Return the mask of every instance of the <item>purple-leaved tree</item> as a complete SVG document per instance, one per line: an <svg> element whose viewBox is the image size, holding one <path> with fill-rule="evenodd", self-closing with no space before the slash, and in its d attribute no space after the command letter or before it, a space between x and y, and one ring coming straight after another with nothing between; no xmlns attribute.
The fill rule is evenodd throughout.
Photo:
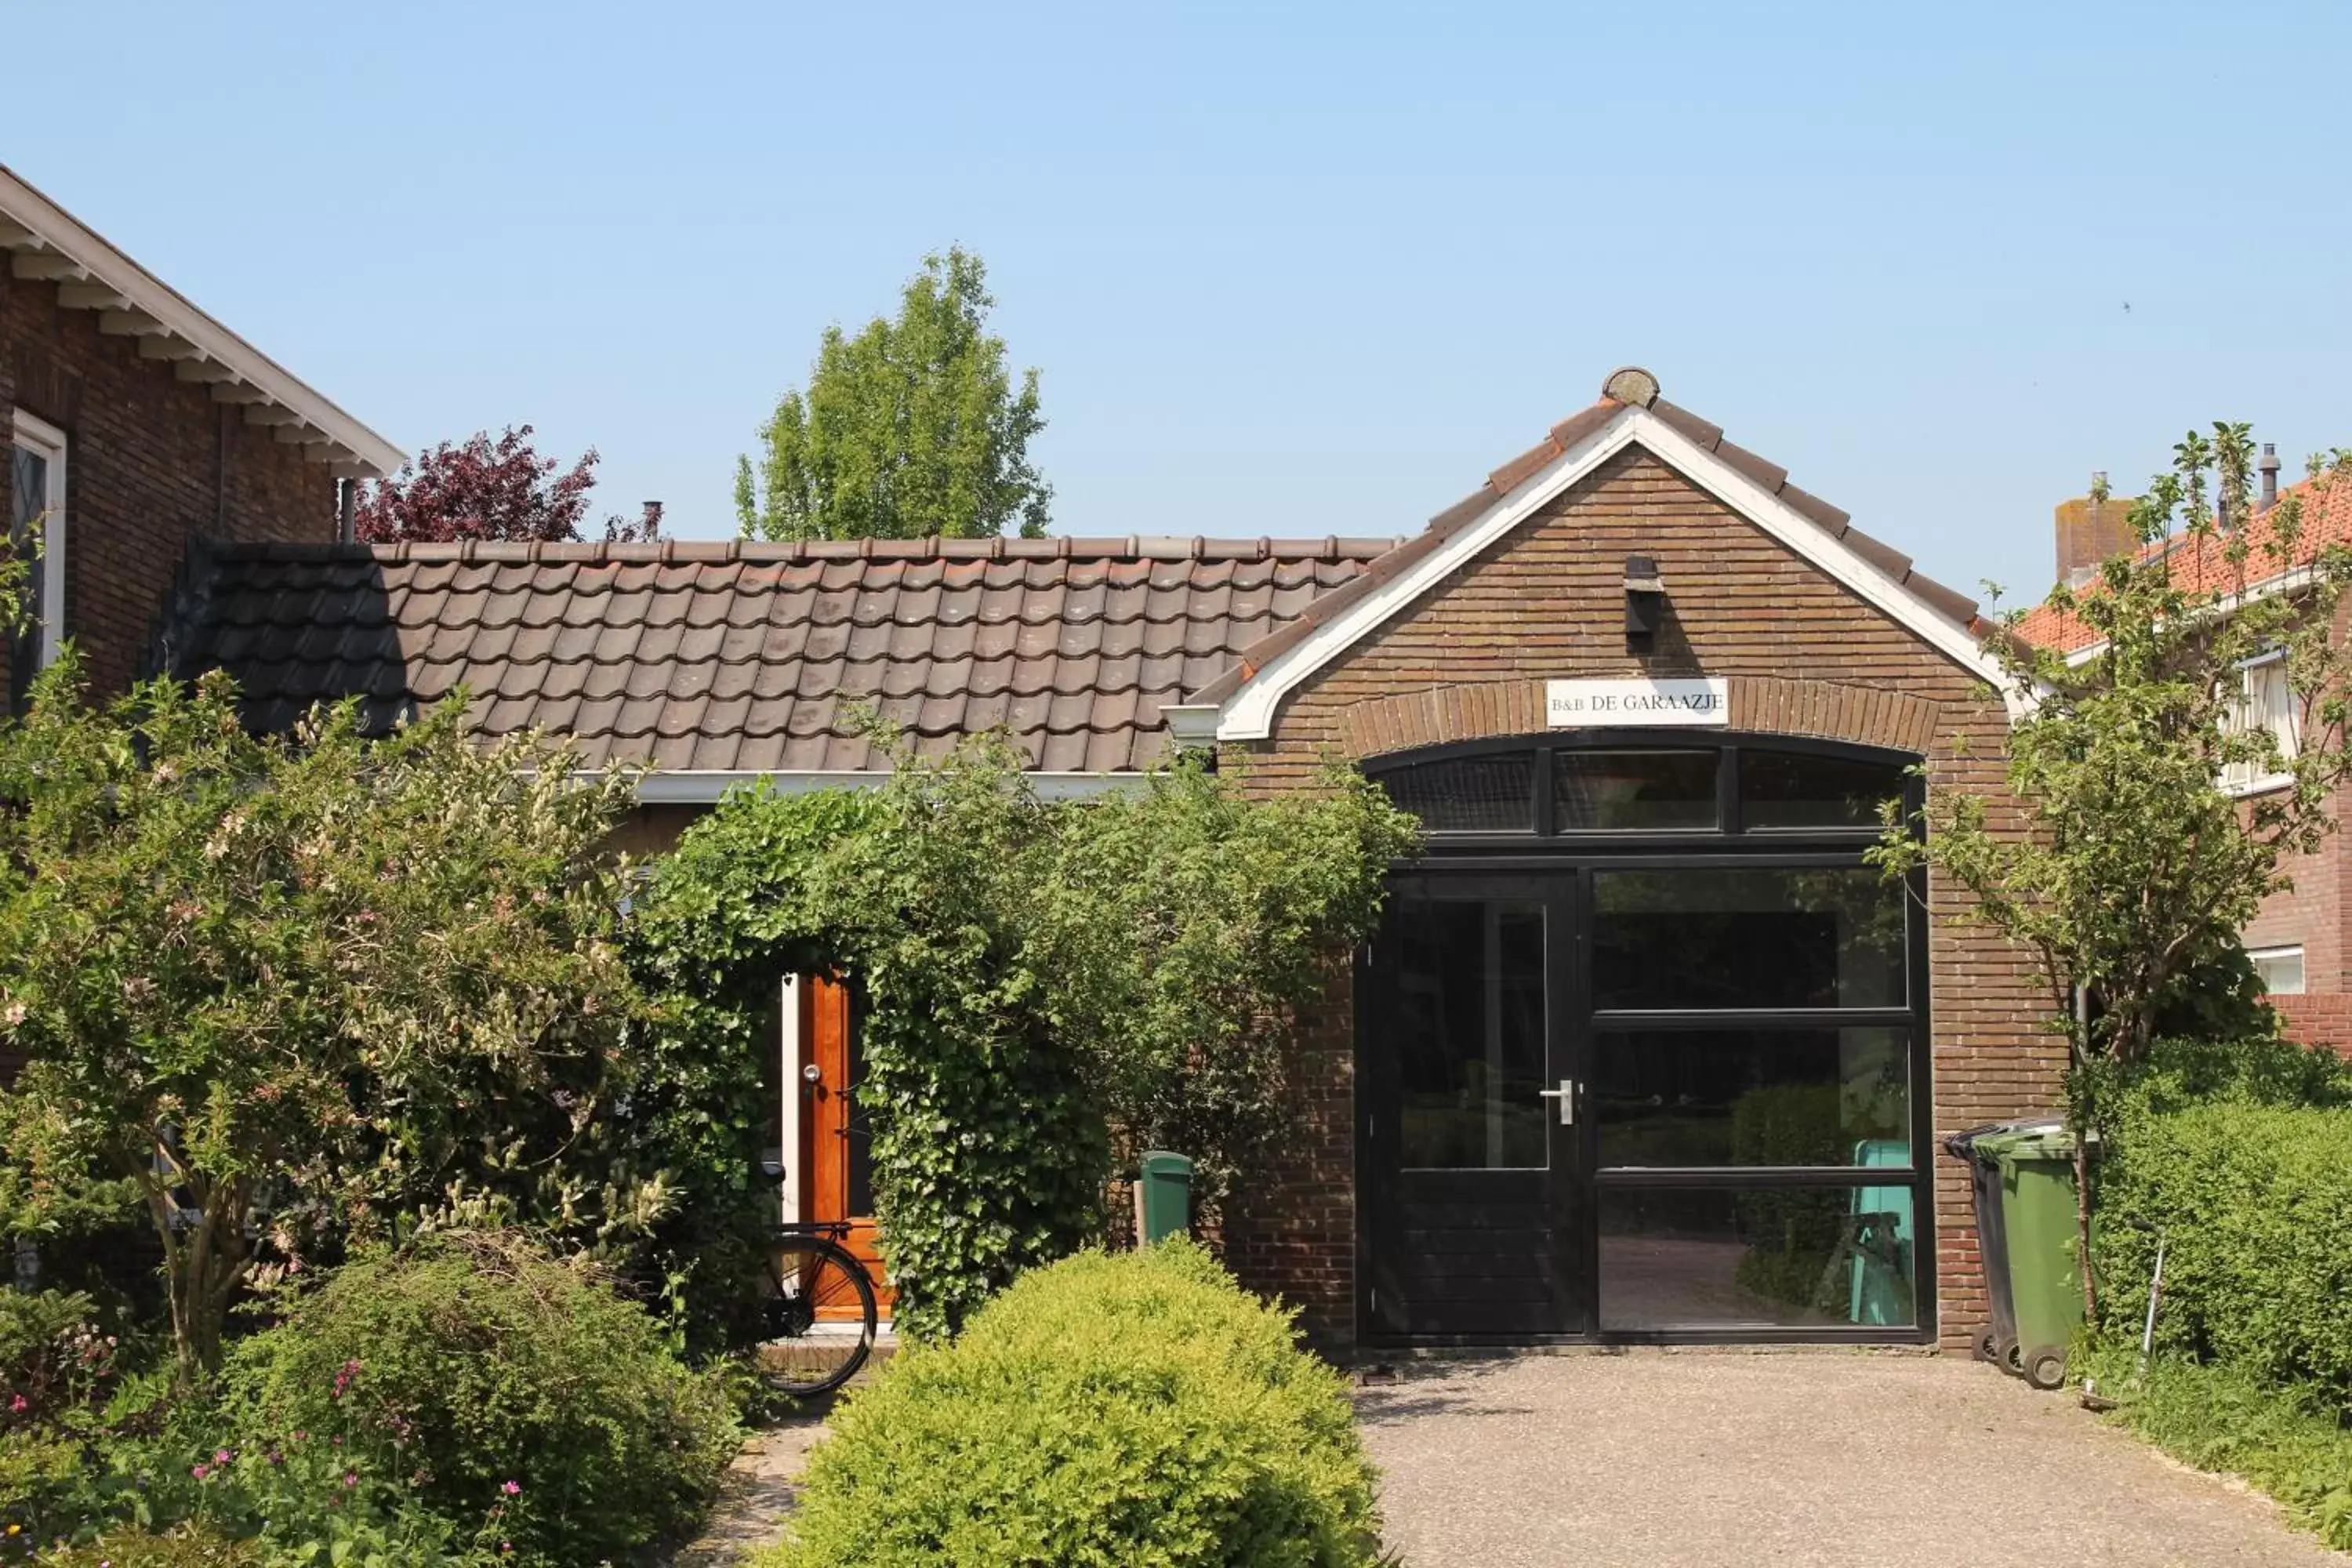
<svg viewBox="0 0 2352 1568"><path fill-rule="evenodd" d="M591 447L566 471L557 458L542 457L530 441L532 426L509 426L495 440L484 430L460 443L443 442L428 448L396 476L374 484L354 510L354 535L362 542L489 541L510 542L579 541L600 456ZM604 537L610 542L641 542L658 536L658 503L650 503L635 522L611 516L605 521Z"/></svg>

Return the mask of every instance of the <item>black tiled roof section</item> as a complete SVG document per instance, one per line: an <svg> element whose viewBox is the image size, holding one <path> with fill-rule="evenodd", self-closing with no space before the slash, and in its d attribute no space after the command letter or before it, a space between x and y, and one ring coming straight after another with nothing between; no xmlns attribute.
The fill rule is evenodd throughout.
<svg viewBox="0 0 2352 1568"><path fill-rule="evenodd" d="M494 735L538 727L575 736L588 763L648 758L666 770L864 771L881 762L855 722L860 706L873 708L928 754L993 725L1008 727L1035 769L1049 772L1125 772L1150 766L1168 748L1160 710L1222 676L1243 647L1265 637L1397 545L1396 539L1081 539L540 545L229 545L200 551L159 638L155 663L183 676L220 665L238 679L257 727L286 728L315 701L358 694L379 727L464 685L481 725Z"/></svg>

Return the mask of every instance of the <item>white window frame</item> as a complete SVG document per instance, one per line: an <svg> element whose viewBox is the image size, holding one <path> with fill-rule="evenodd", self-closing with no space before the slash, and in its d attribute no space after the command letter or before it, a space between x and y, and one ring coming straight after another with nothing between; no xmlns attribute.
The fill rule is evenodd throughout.
<svg viewBox="0 0 2352 1568"><path fill-rule="evenodd" d="M2295 965L2298 982L2292 989L2279 990L2270 988L2267 975L2263 976L2266 994L2306 994L2308 982L2304 946L2300 942L2246 949L2248 960L2256 965L2258 974L2264 961L2280 961L2292 958Z"/></svg>
<svg viewBox="0 0 2352 1568"><path fill-rule="evenodd" d="M68 438L64 430L18 407L13 414L13 446L39 455L45 463L46 489L42 509L42 597L37 612L41 626L38 661L45 668L58 658L64 637L66 559L68 551L67 488Z"/></svg>
<svg viewBox="0 0 2352 1568"><path fill-rule="evenodd" d="M2285 655L2284 649L2273 649L2238 662L2239 690L2233 726L2246 727L2252 716L2255 671L2283 664ZM2255 795L2290 784L2293 774L2283 771L2254 775L2250 770L2252 763L2233 763L2225 769L2221 783L2225 793L2238 796ZM2294 711L2293 692L2289 689L2287 711L2283 715L2284 733L2281 734L2279 720L2263 720L2263 724L2279 739L2282 759L2290 760L2299 753L2299 715Z"/></svg>

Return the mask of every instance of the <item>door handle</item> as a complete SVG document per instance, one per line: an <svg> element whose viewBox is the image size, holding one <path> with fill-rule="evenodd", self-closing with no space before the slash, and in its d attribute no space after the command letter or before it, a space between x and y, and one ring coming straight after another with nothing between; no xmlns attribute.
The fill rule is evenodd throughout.
<svg viewBox="0 0 2352 1568"><path fill-rule="evenodd" d="M1559 1125L1574 1126L1574 1111L1577 1086L1572 1079L1562 1079L1558 1089L1549 1089L1538 1091L1539 1098L1554 1099L1559 1101Z"/></svg>

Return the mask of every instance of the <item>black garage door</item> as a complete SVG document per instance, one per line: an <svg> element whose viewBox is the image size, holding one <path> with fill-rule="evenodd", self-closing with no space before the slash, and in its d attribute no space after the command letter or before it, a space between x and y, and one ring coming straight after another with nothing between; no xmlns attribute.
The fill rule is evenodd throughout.
<svg viewBox="0 0 2352 1568"><path fill-rule="evenodd" d="M1916 1339L1928 1330L1926 1049L1924 923L1916 886L1887 880L1864 860L1885 800L1916 803L1904 757L1826 744L1598 731L1384 758L1372 771L1431 830L1430 854L1395 877L1384 925L1360 964L1357 1002L1362 1190L1359 1309L1368 1339L1520 1342L1554 1338Z"/></svg>

